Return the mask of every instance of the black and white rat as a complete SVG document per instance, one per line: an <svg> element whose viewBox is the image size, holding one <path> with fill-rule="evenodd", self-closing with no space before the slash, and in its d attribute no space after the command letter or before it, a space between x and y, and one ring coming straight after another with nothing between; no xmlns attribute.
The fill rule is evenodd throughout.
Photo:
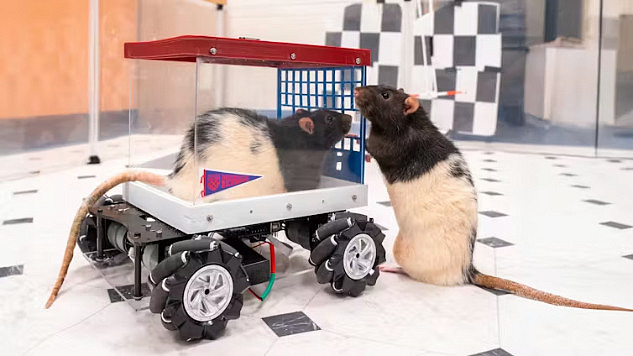
<svg viewBox="0 0 633 356"><path fill-rule="evenodd" d="M320 182L325 156L335 144L341 140L351 127L351 116L332 111L324 110L308 111L300 109L294 114L281 120L270 119L250 110L235 108L223 108L206 112L197 119L186 134L168 183L170 192L181 199L190 200L199 194L201 188L198 183L199 169L204 168L222 171L237 172L263 176L259 179L209 196L206 201L234 199L317 188ZM194 144L198 146L194 156Z"/></svg>
<svg viewBox="0 0 633 356"><path fill-rule="evenodd" d="M477 195L467 164L454 144L437 130L416 98L400 90L386 86L368 86L355 89L355 101L361 112L371 123L371 129L367 144L367 150L376 160L385 178L387 188L399 227L399 232L393 246L394 257L405 273L416 280L432 284L449 286L470 283L488 288L504 290L523 297L557 305L590 309L633 311L624 308L580 302L537 290L516 282L480 273L473 265L473 252L477 231Z"/></svg>
<svg viewBox="0 0 633 356"><path fill-rule="evenodd" d="M333 111L321 110L310 112L300 109L294 115L281 121L275 120L269 121L269 126L273 142L278 154L280 166L287 191L296 191L314 189L319 186L320 181L326 156L334 145L341 140L350 131L352 120L351 116Z"/></svg>
<svg viewBox="0 0 633 356"><path fill-rule="evenodd" d="M200 168L261 175L262 178L209 196L204 201L233 199L275 194L291 191L318 188L325 155L334 144L342 139L351 127L351 116L321 109L311 112L300 109L293 115L281 120L269 119L250 110L234 108L222 108L201 114L187 131L173 170L167 177L154 173L142 171L128 171L115 175L101 184L86 198L77 212L70 230L60 272L46 304L46 309L52 305L65 279L73 254L81 222L86 216L90 207L102 196L115 186L125 182L138 181L158 186L166 186L171 193L180 198L189 201L197 199L202 188L200 181Z"/></svg>

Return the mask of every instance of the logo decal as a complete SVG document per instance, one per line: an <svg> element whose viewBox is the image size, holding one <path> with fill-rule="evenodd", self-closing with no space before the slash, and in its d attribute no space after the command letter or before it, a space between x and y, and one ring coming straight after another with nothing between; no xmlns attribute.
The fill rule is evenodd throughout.
<svg viewBox="0 0 633 356"><path fill-rule="evenodd" d="M203 185L204 188L201 192L201 197L203 197L214 194L219 192L245 183L261 178L262 176L216 171L202 169L200 181Z"/></svg>

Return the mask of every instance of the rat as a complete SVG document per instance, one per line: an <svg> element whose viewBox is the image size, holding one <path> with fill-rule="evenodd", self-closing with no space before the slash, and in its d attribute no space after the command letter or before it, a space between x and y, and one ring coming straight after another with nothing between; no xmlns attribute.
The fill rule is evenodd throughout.
<svg viewBox="0 0 633 356"><path fill-rule="evenodd" d="M197 183L200 168L209 168L222 171L242 171L247 170L249 174L261 176L261 178L240 186L205 197L204 201L226 200L313 189L319 185L326 155L337 142L341 141L351 128L351 116L328 110L308 111L300 108L292 115L281 120L270 119L253 111L239 108L222 108L204 113L188 131L176 160L175 167L168 182L169 190L172 194L182 199L191 200L201 189ZM195 145L197 154L193 155ZM195 161L196 156L198 169Z"/></svg>
<svg viewBox="0 0 633 356"><path fill-rule="evenodd" d="M443 286L461 285L468 283L492 289L504 290L519 296L555 305L589 309L629 311L633 310L619 307L581 302L544 292L513 281L481 273L473 265L473 253L477 230L477 194L467 165L458 148L435 127L415 96L408 95L401 89L380 85L355 88L355 101L361 112L371 123L370 135L367 141L367 150L377 162L384 177L399 229L393 248L394 257L401 269L385 267L380 269L389 272L401 272L418 281Z"/></svg>
<svg viewBox="0 0 633 356"><path fill-rule="evenodd" d="M128 171L115 175L101 184L84 200L73 221L70 230L60 272L45 307L49 308L56 298L67 274L73 255L82 220L87 216L89 209L102 196L114 187L125 182L138 181L157 186L165 186L170 193L186 201L194 201L199 195L201 188L198 184L200 174L196 167L235 171L261 175L263 178L202 198L206 202L283 193L283 192L318 188L325 156L334 144L342 139L351 127L351 116L328 110L318 110L311 112L301 109L294 114L281 120L267 118L250 110L235 108L222 108L209 111L199 116L186 133L172 172L166 176L144 171Z"/></svg>
<svg viewBox="0 0 633 356"><path fill-rule="evenodd" d="M328 110L318 110L311 112L299 108L294 115L281 121L275 120L268 121L273 142L276 148L286 188L289 192L314 189L319 186L326 156L337 142L341 141L351 128L352 116ZM302 130L297 130L298 126Z"/></svg>

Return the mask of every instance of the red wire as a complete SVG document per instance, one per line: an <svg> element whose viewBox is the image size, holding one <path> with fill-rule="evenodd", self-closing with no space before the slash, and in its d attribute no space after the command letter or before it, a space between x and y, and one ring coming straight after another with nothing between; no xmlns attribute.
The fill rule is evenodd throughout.
<svg viewBox="0 0 633 356"><path fill-rule="evenodd" d="M275 274L276 272L275 253L274 246L271 242L267 241L264 241L254 247L257 247L263 244L268 244L271 258L270 259L270 267L271 271L270 274ZM258 300L263 301L263 299L258 295L249 287L248 291L258 299Z"/></svg>

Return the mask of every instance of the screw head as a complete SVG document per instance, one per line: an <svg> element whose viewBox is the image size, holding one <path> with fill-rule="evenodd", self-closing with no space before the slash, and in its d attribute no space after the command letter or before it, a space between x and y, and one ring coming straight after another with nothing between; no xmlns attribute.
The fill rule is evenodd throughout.
<svg viewBox="0 0 633 356"><path fill-rule="evenodd" d="M207 218L206 218L209 223L210 223L212 222L214 218L213 215L208 215Z"/></svg>
<svg viewBox="0 0 633 356"><path fill-rule="evenodd" d="M360 58L356 58L355 61L356 64L360 64L361 63L361 59Z"/></svg>
<svg viewBox="0 0 633 356"><path fill-rule="evenodd" d="M292 60L296 59L296 54L295 53L291 53L290 56L290 57Z"/></svg>
<svg viewBox="0 0 633 356"><path fill-rule="evenodd" d="M217 53L217 49L216 48L212 48L209 50L210 54L215 55Z"/></svg>
<svg viewBox="0 0 633 356"><path fill-rule="evenodd" d="M286 209L290 211L292 208L292 204L289 203L286 205Z"/></svg>
<svg viewBox="0 0 633 356"><path fill-rule="evenodd" d="M353 201L356 201L357 199L357 195L353 195L352 198Z"/></svg>

